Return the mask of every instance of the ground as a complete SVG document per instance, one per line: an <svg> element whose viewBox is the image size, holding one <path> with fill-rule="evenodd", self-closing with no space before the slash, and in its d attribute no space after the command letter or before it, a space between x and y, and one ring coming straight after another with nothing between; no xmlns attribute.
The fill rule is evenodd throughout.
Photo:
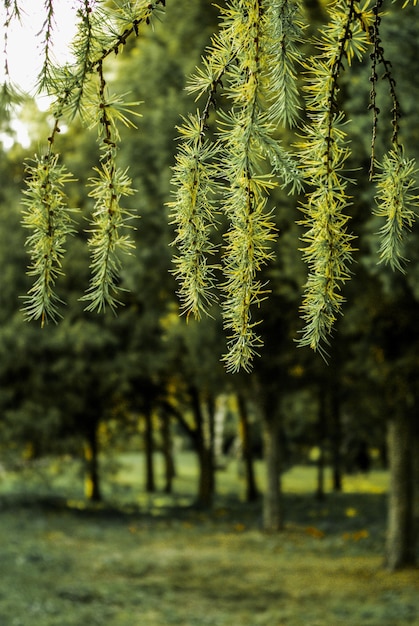
<svg viewBox="0 0 419 626"><path fill-rule="evenodd" d="M133 501L130 465L132 458L120 464L114 483L126 497L98 506L86 506L81 498L66 498L57 494L52 483L25 481L25 486L15 477L13 484L3 480L0 491L0 626L163 626L175 624L185 626L388 626L419 625L419 570L391 574L382 568L385 524L385 474L380 472L348 479L346 494L328 494L324 502L318 503L310 492L313 468L294 468L286 478L286 528L283 533L267 535L260 529L260 504L246 505L230 492L235 477L219 477L219 495L211 514L192 507L187 484L193 473L187 463L179 471L177 497L141 494ZM63 475L58 472L61 491L65 492Z"/></svg>

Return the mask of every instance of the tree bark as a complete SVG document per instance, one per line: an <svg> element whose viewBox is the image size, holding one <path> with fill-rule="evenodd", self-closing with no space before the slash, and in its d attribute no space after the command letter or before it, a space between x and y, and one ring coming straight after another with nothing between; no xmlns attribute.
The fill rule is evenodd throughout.
<svg viewBox="0 0 419 626"><path fill-rule="evenodd" d="M283 509L281 483L281 477L280 422L279 416L275 411L271 414L265 414L264 419L264 431L263 435L264 449L264 455L266 471L266 486L263 503L263 525L265 531L272 532L283 530Z"/></svg>
<svg viewBox="0 0 419 626"><path fill-rule="evenodd" d="M327 426L327 422L326 399L323 387L320 387L319 392L319 403L317 421L317 429L319 453L317 461L317 476L316 499L320 501L324 500L325 496L325 445Z"/></svg>
<svg viewBox="0 0 419 626"><path fill-rule="evenodd" d="M209 459L208 458L210 479L210 489L213 496L215 492L216 468L214 448L215 434L215 397L211 394L207 394L206 403L206 412L204 418L204 425L206 422L206 428L204 431L204 441L205 447L208 451Z"/></svg>
<svg viewBox="0 0 419 626"><path fill-rule="evenodd" d="M91 423L86 431L86 436L84 450L86 466L85 494L88 499L93 502L101 502L102 500L100 485L98 455L99 449L97 433L97 429L98 425L96 421Z"/></svg>
<svg viewBox="0 0 419 626"><path fill-rule="evenodd" d="M265 468L266 482L263 500L263 528L268 532L275 532L283 529L283 508L281 482L282 457L281 434L282 430L281 417L279 407L277 386L272 384L264 386L260 383L257 387L256 401L262 412L263 444L263 453Z"/></svg>
<svg viewBox="0 0 419 626"><path fill-rule="evenodd" d="M198 456L199 466L198 493L198 505L204 508L210 508L212 505L215 486L214 468L212 446L213 439L212 438L213 430L210 423L211 415L208 416L208 420L206 420L202 409L199 391L195 387L191 387L190 392L192 409L194 414L196 427L194 440L195 442Z"/></svg>
<svg viewBox="0 0 419 626"><path fill-rule="evenodd" d="M239 431L242 449L242 453L245 473L246 487L246 502L252 502L258 499L259 495L258 489L256 483L253 460L248 412L246 401L242 394L238 394L239 422Z"/></svg>
<svg viewBox="0 0 419 626"><path fill-rule="evenodd" d="M413 483L413 523L414 527L413 531L414 541L414 545L416 549L419 544L419 422L415 415L412 421L412 436L411 455L413 467L412 477Z"/></svg>
<svg viewBox="0 0 419 626"><path fill-rule="evenodd" d="M331 382L329 389L330 399L329 397L330 409L331 441L332 453L332 472L333 490L336 492L342 492L342 460L341 455L342 435L341 414L340 407L338 382L335 380Z"/></svg>
<svg viewBox="0 0 419 626"><path fill-rule="evenodd" d="M390 473L388 524L386 551L386 567L392 571L415 565L416 557L414 511L414 496L412 450L411 444L412 430L409 418L404 412L396 413L388 425L388 453Z"/></svg>
<svg viewBox="0 0 419 626"><path fill-rule="evenodd" d="M146 475L145 488L147 493L152 493L156 491L154 468L154 458L153 460L154 452L153 431L152 408L151 403L146 401L144 410L145 428L144 436L145 458L145 471Z"/></svg>
<svg viewBox="0 0 419 626"><path fill-rule="evenodd" d="M164 414L161 418L161 423L162 443L165 471L165 482L164 491L169 494L173 492L172 486L174 477L176 476L172 446L172 440L170 426L170 417Z"/></svg>

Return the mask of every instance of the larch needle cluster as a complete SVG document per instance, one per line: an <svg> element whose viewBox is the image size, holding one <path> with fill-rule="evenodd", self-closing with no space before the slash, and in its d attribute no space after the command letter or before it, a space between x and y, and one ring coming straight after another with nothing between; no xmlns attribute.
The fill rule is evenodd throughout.
<svg viewBox="0 0 419 626"><path fill-rule="evenodd" d="M351 152L349 120L345 117L341 87L342 77L359 60L370 64L370 89L366 91L366 106L371 112L371 141L370 182L376 185L374 213L382 220L379 260L403 271L403 236L414 222L417 203L415 162L406 155L399 134L400 107L395 78L381 38L381 23L385 16L382 0L338 0L328 4L328 21L311 40L307 34L308 20L302 0L228 0L220 10L219 27L186 89L196 95L197 109L180 121L178 146L172 178L173 194L169 204L175 232L174 273L178 281L181 310L198 318L220 302L227 338L227 352L223 357L228 371L251 370L252 359L262 346L257 309L270 291L260 272L275 254L276 229L270 194L278 184L299 195L303 218L295 217L304 225L303 256L309 269L300 312L305 324L299 342L325 354L335 320L342 311L344 284L349 279L354 239L348 224L354 184L346 167ZM129 232L132 216L123 206L123 198L134 193L128 172L117 166L121 124L133 128L138 103L111 91L105 68L108 58L119 54L129 40L153 23L155 15L165 11L166 1L123 1L78 0L78 31L72 47L75 62L59 68L53 64L50 46L56 0L45 1L44 64L39 79L39 89L54 97L52 108L54 124L44 152L28 165L23 222L30 231L27 242L34 282L24 304L28 319L55 320L59 314L60 297L54 292L68 236L75 231L64 188L73 178L62 163L56 146L61 124L79 116L86 126L97 129L100 157L89 182L88 194L94 201L88 244L91 254L91 279L87 293L82 297L88 310L115 309L118 303L119 273L123 256L134 246ZM377 83L385 81L392 105L387 154L376 159L376 137L381 130ZM7 52L7 30L20 11L20 0L5 1L4 47ZM7 61L0 100L3 111L19 97L8 79ZM281 142L284 128L294 129L296 136L295 150ZM215 230L226 223L221 246L216 243Z"/></svg>

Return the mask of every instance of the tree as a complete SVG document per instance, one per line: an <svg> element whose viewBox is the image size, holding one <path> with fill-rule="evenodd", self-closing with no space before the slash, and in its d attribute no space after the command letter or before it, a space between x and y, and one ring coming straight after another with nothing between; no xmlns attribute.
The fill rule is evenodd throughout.
<svg viewBox="0 0 419 626"><path fill-rule="evenodd" d="M211 506L216 489L214 447L214 416L216 396L225 392L228 388L228 378L217 357L221 337L218 319L205 319L202 324L192 323L186 325L176 312L168 322L166 334L170 347L168 351L169 373L167 387L172 390L168 399L168 404L181 427L188 436L197 455L199 469L198 488L198 504L207 508Z"/></svg>
<svg viewBox="0 0 419 626"><path fill-rule="evenodd" d="M245 476L246 476L246 501L251 502L258 499L259 493L256 482L253 460L250 424L246 399L242 393L238 393L237 398L239 418L239 430Z"/></svg>
<svg viewBox="0 0 419 626"><path fill-rule="evenodd" d="M403 225L411 225L413 218L414 162L405 157L399 131L400 104L389 60L385 57L381 34L381 1L374 9L362 8L353 0L330 6L328 24L321 29L317 56L304 58L302 49L304 18L303 7L294 2L234 0L223 10L219 32L215 34L201 68L193 75L188 90L207 97L203 110L185 120L180 130L182 139L173 181L179 188L171 207L178 227L176 241L180 254L175 260L184 310L199 316L211 299L218 265L207 262L216 251L209 237L218 205L217 196L222 198L221 207L232 224L227 232L224 259L223 310L225 326L232 331L226 359L228 369L247 368L260 341L255 332L250 308L264 297L264 288L258 279L258 272L271 255L268 244L274 236L266 198L276 184L276 172L295 189L308 185L302 207L306 216L305 255L310 269L302 308L306 326L301 342L321 351L342 305L341 286L349 277L348 267L352 254L351 236L346 230L348 219L343 213L350 203L343 169L350 153L341 102L341 72L370 51L371 71L370 108L373 114L370 177L377 181L378 215L389 218L382 230L381 259L401 268ZM93 311L116 306L117 278L121 254L133 245L124 225L132 215L119 205L122 198L132 193L128 172L115 165L121 126L132 127L137 101L125 103L123 97L110 93L105 68L109 56L122 50L143 24L148 25L166 5L165 0L111 6L97 2L94 9L87 0L78 8L79 28L73 47L76 61L64 68L53 67L46 44L45 62L38 84L56 98L52 109L55 121L45 154L28 168L28 179L26 225L31 229L32 273L37 277L26 306L29 318L46 319L57 315L54 287L66 237L74 231L62 188L72 179L54 151L62 120L80 115L86 124L98 128L101 157L89 184L96 208L90 243L93 275L85 298ZM280 124L297 125L301 104L297 80L299 65L308 71L305 106L308 118L299 152L306 167L299 167L293 156L278 140L277 128ZM374 156L379 114L377 86L379 66L383 68L392 101L391 148L379 164ZM217 141L208 132L212 104L220 120ZM46 43L51 39L54 5L49 2L44 34ZM7 26L19 8L18 3L7 5ZM223 102L232 102L226 113Z"/></svg>
<svg viewBox="0 0 419 626"><path fill-rule="evenodd" d="M220 285L221 307L229 342L224 360L230 372L251 368L253 358L262 345L255 313L268 292L260 272L273 255L272 246L275 236L269 198L279 176L283 184L302 194L304 256L309 269L301 311L305 324L299 344L326 354L330 335L344 303L343 289L350 276L349 266L354 255L353 236L349 231L351 184L347 170L351 149L348 138L343 71L352 68L356 61L369 63L369 77L365 91L365 104L371 111L369 179L375 184L376 216L380 221L379 259L395 269L403 269L405 230L413 225L416 202L415 164L403 144L401 127L401 97L383 39L383 24L398 15L398 8L384 15L381 0L370 6L351 0L340 0L329 7L328 23L320 28L319 36L308 46L303 30L307 20L303 5L289 0L231 0L221 11L221 22L201 65L192 77L188 89L205 100L200 110L186 117L179 129L181 137L173 178L176 189L170 209L176 225L175 273L180 283L181 302L186 315L200 316L212 308ZM52 108L54 121L45 151L28 167L25 224L30 230L28 245L35 282L28 295L26 311L29 319L55 319L59 313L55 284L61 268L66 239L75 229L65 199L64 187L73 179L56 152L61 123L80 115L85 124L97 128L101 155L89 183L94 206L90 239L92 278L85 298L88 310L114 309L121 296L119 281L121 256L133 248L129 228L132 213L123 206L123 199L133 194L128 172L117 163L120 126L132 127L137 103L110 91L106 64L165 9L165 0L109 4L84 0L79 7L79 31L74 45L75 63L64 68L52 66L48 49L52 28L54 2L48 2L45 29L46 55L39 85L56 98ZM381 126L381 73L390 97L388 148L379 156L378 138ZM298 125L301 138L297 155L287 146L289 135L279 129ZM227 224L222 252L212 238L221 212ZM19 8L19 2L6 3L6 26ZM3 89L4 101L11 102L14 90L7 86ZM300 95L300 79L307 80Z"/></svg>
<svg viewBox="0 0 419 626"><path fill-rule="evenodd" d="M418 367L417 351L418 341L415 321L418 309L418 302L412 296L411 290L404 282L393 284L390 290L382 295L380 306L376 304L374 314L370 316L370 343L363 353L368 377L375 400L387 423L387 440L390 471L389 503L386 554L386 564L391 569L397 569L406 565L414 565L416 561L417 511L415 510L418 494L416 458L418 441L418 434L416 425L418 401L416 389L417 385Z"/></svg>

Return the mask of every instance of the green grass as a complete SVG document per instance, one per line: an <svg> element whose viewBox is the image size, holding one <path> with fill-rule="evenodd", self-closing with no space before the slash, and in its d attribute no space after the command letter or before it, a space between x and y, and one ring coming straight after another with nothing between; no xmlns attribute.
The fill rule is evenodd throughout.
<svg viewBox="0 0 419 626"><path fill-rule="evenodd" d="M373 472L370 477L354 476L347 480L344 494L330 494L319 504L312 495L315 478L312 468L296 467L284 476L287 530L277 535L265 535L260 529L260 504L246 505L235 496L241 486L235 466L218 475L219 494L211 514L190 506L196 481L193 457L185 455L174 486L178 495L172 498L159 493L151 497L137 491L142 481L142 459L126 455L112 468L114 489L109 479L104 487L107 503L100 507L83 505L80 470L70 462L46 466L35 476L4 476L0 488L0 626L208 626L388 626L419 625L419 572L415 570L391 574L381 568L385 526L385 473Z"/></svg>

